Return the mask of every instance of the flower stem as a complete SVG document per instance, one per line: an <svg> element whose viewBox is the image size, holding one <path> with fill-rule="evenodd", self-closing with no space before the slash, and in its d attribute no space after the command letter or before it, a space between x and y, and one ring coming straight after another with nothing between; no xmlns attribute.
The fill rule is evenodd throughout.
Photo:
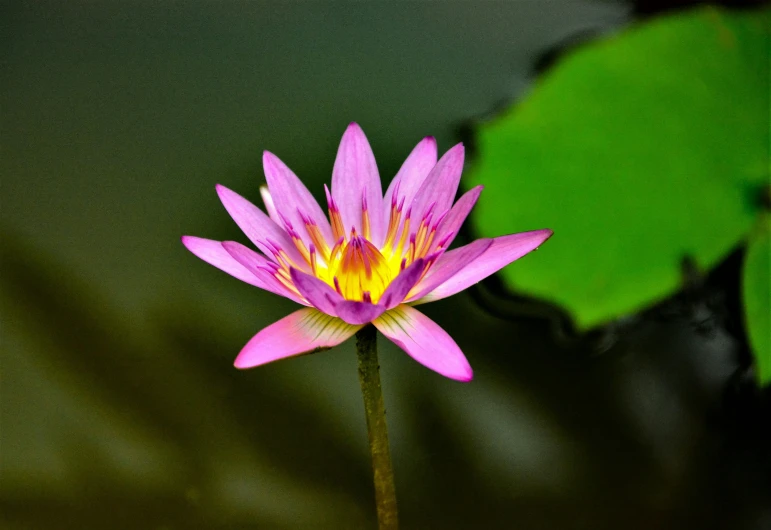
<svg viewBox="0 0 771 530"><path fill-rule="evenodd" d="M379 530L394 530L398 528L398 518L393 471L388 440L384 403L381 389L375 327L370 324L356 332L356 342L358 358L358 371L364 402L374 478L375 493Z"/></svg>

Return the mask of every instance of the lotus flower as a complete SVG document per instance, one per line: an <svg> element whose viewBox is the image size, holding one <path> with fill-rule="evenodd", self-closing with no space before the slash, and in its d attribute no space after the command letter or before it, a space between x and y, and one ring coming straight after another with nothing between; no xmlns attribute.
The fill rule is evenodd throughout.
<svg viewBox="0 0 771 530"><path fill-rule="evenodd" d="M344 133L333 169L331 191L325 186L329 219L297 176L271 152L264 152L263 163L268 186L260 190L267 214L228 188L218 185L217 192L226 210L261 253L233 241L222 242L184 235L181 242L197 257L243 281L306 306L260 331L247 343L235 360L236 368L249 368L292 356L338 346L369 322L419 363L451 379L468 382L474 374L464 354L447 333L413 306L448 297L478 282L531 251L551 236L552 230L544 229L477 241L448 251L461 225L480 196L482 185L471 189L453 204L463 167L464 151L462 143L453 147L437 162L436 140L428 136L415 147L383 195L374 156L362 129L353 122Z"/></svg>

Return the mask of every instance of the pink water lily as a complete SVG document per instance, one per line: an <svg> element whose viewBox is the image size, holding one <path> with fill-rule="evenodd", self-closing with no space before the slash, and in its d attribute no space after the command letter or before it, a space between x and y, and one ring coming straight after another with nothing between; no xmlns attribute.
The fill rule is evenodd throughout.
<svg viewBox="0 0 771 530"><path fill-rule="evenodd" d="M353 122L344 133L333 169L331 191L325 187L329 218L296 175L272 153L264 152L263 163L268 186L261 191L267 214L230 189L217 185L217 193L229 214L261 253L233 241L222 242L184 235L182 243L199 258L243 281L306 306L257 333L234 360L237 368L249 368L284 358L339 345L369 322L418 362L444 376L461 381L470 381L474 373L464 355L448 333L412 306L448 297L478 282L531 251L551 236L552 230L543 229L476 241L448 251L461 225L480 196L482 185L471 189L453 204L463 167L464 147L459 143L437 160L436 140L428 136L415 147L383 195L374 155L361 128Z"/></svg>

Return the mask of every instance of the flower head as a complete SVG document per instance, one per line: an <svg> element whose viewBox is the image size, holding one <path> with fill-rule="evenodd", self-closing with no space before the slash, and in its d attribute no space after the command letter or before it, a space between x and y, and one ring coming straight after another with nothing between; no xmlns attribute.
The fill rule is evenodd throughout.
<svg viewBox="0 0 771 530"><path fill-rule="evenodd" d="M374 155L362 130L353 122L343 136L333 169L331 190L325 187L328 217L296 175L272 153L264 152L263 161L268 187L260 189L267 214L231 190L218 184L217 191L226 210L260 252L233 241L222 242L183 235L182 243L199 258L248 283L290 299L306 307L265 328L252 338L236 358L235 367L246 368L340 344L369 322L421 364L449 378L468 382L474 374L460 349L446 332L412 306L447 297L476 283L538 247L553 233L547 229L479 240L458 248L447 250L482 191L481 185L469 191L453 204L463 167L464 151L462 144L456 145L437 161L436 141L429 136L415 147L383 195Z"/></svg>

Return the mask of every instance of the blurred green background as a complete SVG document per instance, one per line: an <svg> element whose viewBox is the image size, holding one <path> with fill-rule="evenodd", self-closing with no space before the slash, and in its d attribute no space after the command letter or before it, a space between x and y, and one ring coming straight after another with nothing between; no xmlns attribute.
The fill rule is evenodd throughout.
<svg viewBox="0 0 771 530"><path fill-rule="evenodd" d="M356 120L369 136L384 182L392 177L414 144L427 134L436 136L442 152L462 138L472 155L463 188L483 178L486 123L531 91L537 73L557 73L560 53L651 20L655 7L612 2L489 2L485 3L114 3L9 3L0 8L2 54L0 192L2 339L0 384L0 522L8 529L369 528L375 525L365 425L352 344L248 371L234 370L231 361L256 331L293 310L294 304L241 283L190 255L178 241L181 234L246 241L219 203L213 186L220 182L259 204L262 149L277 153L320 198L346 124ZM743 326L740 279L744 233L737 232L704 271L698 259L663 296L584 335L575 334L559 296L519 297L497 280L422 309L455 337L476 371L473 383L460 385L424 369L386 341L381 341L381 365L403 528L608 528L770 528L771 524L771 442L768 389L759 391ZM552 227L544 216L553 190L543 185L543 206L512 193L509 206L519 214L517 227L484 225L500 192L484 192L466 237ZM514 174L536 192L545 174L531 161ZM581 252L558 232L548 244L561 256ZM669 160L684 152L683 144L664 143L650 156ZM550 260L546 247L520 263L531 270ZM689 218L691 202L684 198L678 216ZM711 231L716 219L705 218L703 228Z"/></svg>

